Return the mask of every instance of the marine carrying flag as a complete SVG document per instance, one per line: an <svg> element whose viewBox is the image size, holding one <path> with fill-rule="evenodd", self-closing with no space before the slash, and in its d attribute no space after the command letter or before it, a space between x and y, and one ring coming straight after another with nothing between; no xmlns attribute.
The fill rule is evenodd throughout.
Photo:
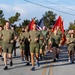
<svg viewBox="0 0 75 75"><path fill-rule="evenodd" d="M29 24L29 29L32 30L33 28L32 27L34 23L35 25L35 22L33 18L32 20Z"/></svg>
<svg viewBox="0 0 75 75"><path fill-rule="evenodd" d="M61 43L63 46L66 40L66 38L64 30L63 22L61 16L59 16L54 25L52 29L52 33L55 29L57 29L58 26L61 31L62 33L62 39Z"/></svg>

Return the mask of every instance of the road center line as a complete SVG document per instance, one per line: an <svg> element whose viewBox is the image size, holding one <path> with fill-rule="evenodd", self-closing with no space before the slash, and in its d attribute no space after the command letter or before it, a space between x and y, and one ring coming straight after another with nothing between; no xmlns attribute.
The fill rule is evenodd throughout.
<svg viewBox="0 0 75 75"><path fill-rule="evenodd" d="M50 75L53 75L53 66L52 68L53 64L54 63L51 63L50 68Z"/></svg>
<svg viewBox="0 0 75 75"><path fill-rule="evenodd" d="M46 60L46 65L45 63L44 68L42 72L42 75L46 75L47 68L45 67L49 64L48 63L47 64L48 60Z"/></svg>

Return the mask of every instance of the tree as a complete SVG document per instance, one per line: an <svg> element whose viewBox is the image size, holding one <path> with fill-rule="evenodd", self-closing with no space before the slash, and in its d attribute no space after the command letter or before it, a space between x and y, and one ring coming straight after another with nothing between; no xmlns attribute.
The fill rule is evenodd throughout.
<svg viewBox="0 0 75 75"><path fill-rule="evenodd" d="M15 16L11 16L9 19L9 21L12 25L13 24L21 19L18 17L20 17L20 13L16 12Z"/></svg>
<svg viewBox="0 0 75 75"><path fill-rule="evenodd" d="M0 18L1 20L4 16L3 12L4 11L0 10Z"/></svg>
<svg viewBox="0 0 75 75"><path fill-rule="evenodd" d="M75 30L75 19L73 24L71 21L70 24L69 29L71 29Z"/></svg>
<svg viewBox="0 0 75 75"><path fill-rule="evenodd" d="M0 26L4 26L7 20L5 20L3 11L1 9L0 12Z"/></svg>
<svg viewBox="0 0 75 75"><path fill-rule="evenodd" d="M28 25L29 25L30 20L26 19L27 20L23 20L22 25L24 27Z"/></svg>
<svg viewBox="0 0 75 75"><path fill-rule="evenodd" d="M20 34L22 30L21 31L21 27L16 27L16 32L17 30L18 36Z"/></svg>
<svg viewBox="0 0 75 75"><path fill-rule="evenodd" d="M50 11L46 12L45 13L43 16L44 18L44 23L47 27L51 27L53 24L54 26L54 24L56 20L56 14L54 12Z"/></svg>

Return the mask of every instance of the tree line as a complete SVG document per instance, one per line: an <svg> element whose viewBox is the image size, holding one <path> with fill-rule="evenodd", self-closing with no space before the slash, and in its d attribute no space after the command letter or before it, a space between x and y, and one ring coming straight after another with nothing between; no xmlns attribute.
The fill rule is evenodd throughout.
<svg viewBox="0 0 75 75"><path fill-rule="evenodd" d="M19 34L21 31L21 27L25 27L25 26L29 25L30 21L29 19L25 19L20 23L18 24L20 25L16 25L15 22L19 22L21 20L20 17L21 14L18 12L15 13L15 15L9 17L8 20L5 19L4 15L3 10L0 10L0 26L4 27L3 26L5 25L6 21L8 21L11 23L11 26L14 26ZM52 11L49 11L45 12L42 16L44 20L44 23L46 27L50 27L51 28L54 24L55 23L57 14ZM75 31L75 20L74 23L70 23L69 29L74 29ZM35 17L31 19L34 19L36 24L38 24L39 20Z"/></svg>

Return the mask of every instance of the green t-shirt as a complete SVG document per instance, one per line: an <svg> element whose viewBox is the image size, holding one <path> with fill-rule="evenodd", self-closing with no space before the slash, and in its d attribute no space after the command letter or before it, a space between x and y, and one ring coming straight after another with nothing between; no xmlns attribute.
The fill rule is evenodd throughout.
<svg viewBox="0 0 75 75"><path fill-rule="evenodd" d="M42 45L44 41L44 38L42 32L41 34L41 30L40 33L43 39L41 40L39 40L39 44L41 44Z"/></svg>
<svg viewBox="0 0 75 75"><path fill-rule="evenodd" d="M24 42L24 37L23 33L24 35L23 31L19 36L18 38L21 43Z"/></svg>
<svg viewBox="0 0 75 75"><path fill-rule="evenodd" d="M42 30L41 32L44 38L45 41L48 35L48 31L46 30Z"/></svg>
<svg viewBox="0 0 75 75"><path fill-rule="evenodd" d="M57 34L61 37L62 37L62 33L59 29L57 32Z"/></svg>
<svg viewBox="0 0 75 75"><path fill-rule="evenodd" d="M8 30L2 30L1 34L3 38L3 42L10 43L11 41L12 40L13 40L15 36L17 36L14 30L10 29Z"/></svg>
<svg viewBox="0 0 75 75"><path fill-rule="evenodd" d="M70 38L70 34L68 34L67 33L66 38Z"/></svg>
<svg viewBox="0 0 75 75"><path fill-rule="evenodd" d="M60 43L60 39L61 39L59 35L53 35L52 33L52 37L51 35L50 39L52 43L52 44L56 45L54 44L59 44Z"/></svg>
<svg viewBox="0 0 75 75"><path fill-rule="evenodd" d="M69 37L68 39L69 43L70 41L74 41L71 43L67 45L69 46L75 46L75 38L73 38Z"/></svg>
<svg viewBox="0 0 75 75"><path fill-rule="evenodd" d="M36 31L31 30L29 33L30 37L30 43L39 43L39 40L35 42L35 38L39 38L38 39L43 36L41 34L40 32L36 30Z"/></svg>
<svg viewBox="0 0 75 75"><path fill-rule="evenodd" d="M25 43L29 43L28 38L29 40L30 34L29 36L29 32L25 32L23 33L24 41Z"/></svg>

